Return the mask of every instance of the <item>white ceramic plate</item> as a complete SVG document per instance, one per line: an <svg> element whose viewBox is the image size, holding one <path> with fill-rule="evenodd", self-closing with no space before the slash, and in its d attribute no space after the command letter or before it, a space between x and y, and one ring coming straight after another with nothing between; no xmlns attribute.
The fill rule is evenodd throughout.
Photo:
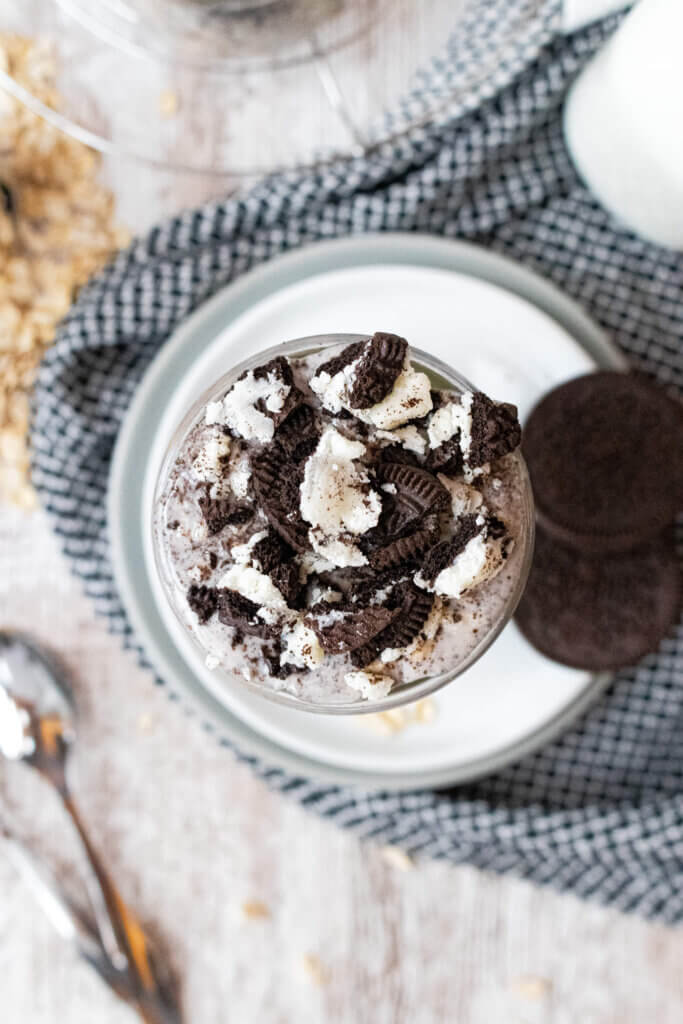
<svg viewBox="0 0 683 1024"><path fill-rule="evenodd" d="M110 530L117 581L132 622L154 665L175 691L185 692L236 745L291 770L364 785L397 788L452 784L489 772L524 755L566 726L599 693L605 678L563 668L538 655L511 624L478 664L433 698L437 714L432 723L411 726L391 738L376 734L352 718L315 715L283 708L238 686L228 688L213 677L167 607L154 573L149 524L152 489L167 439L188 406L207 385L248 354L290 338L328 332L395 331L449 363L492 396L517 402L523 418L541 394L561 381L601 365L622 367L622 359L580 311L537 277L496 256L470 246L413 235L381 235L324 243L279 259L241 279L201 308L164 347L141 384L120 436L113 465L109 501Z"/></svg>

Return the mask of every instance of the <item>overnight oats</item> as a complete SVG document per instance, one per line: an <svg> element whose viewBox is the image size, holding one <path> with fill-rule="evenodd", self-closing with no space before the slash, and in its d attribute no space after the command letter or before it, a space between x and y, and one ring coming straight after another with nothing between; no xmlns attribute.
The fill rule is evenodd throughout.
<svg viewBox="0 0 683 1024"><path fill-rule="evenodd" d="M165 591L179 621L199 645L209 669L291 704L314 710L373 710L415 699L455 677L484 651L513 613L527 576L532 544L533 518L528 477L518 449L521 435L515 407L477 392L447 367L423 353L412 353L403 337L378 332L371 337L341 335L292 341L246 361L198 402L175 434L159 477L154 504L154 547Z"/></svg>

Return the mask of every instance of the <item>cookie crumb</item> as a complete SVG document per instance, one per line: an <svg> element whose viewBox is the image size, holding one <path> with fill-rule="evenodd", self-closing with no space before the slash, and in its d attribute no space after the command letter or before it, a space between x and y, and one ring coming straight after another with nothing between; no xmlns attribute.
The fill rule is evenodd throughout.
<svg viewBox="0 0 683 1024"><path fill-rule="evenodd" d="M521 976L510 981L510 990L516 995L524 999L531 1001L537 1001L549 997L553 988L553 984L551 980L540 976Z"/></svg>
<svg viewBox="0 0 683 1024"><path fill-rule="evenodd" d="M316 954L306 953L302 958L302 967L311 982L318 987L322 987L328 983L329 979L329 971Z"/></svg>
<svg viewBox="0 0 683 1024"><path fill-rule="evenodd" d="M152 715L148 713L143 713L138 717L137 724L138 731L142 734L148 734L152 732L154 725L154 720Z"/></svg>
<svg viewBox="0 0 683 1024"><path fill-rule="evenodd" d="M169 118L175 116L179 110L180 104L179 98L177 94L171 90L164 90L159 97L159 111L162 117Z"/></svg>
<svg viewBox="0 0 683 1024"><path fill-rule="evenodd" d="M412 870L415 866L414 862L410 856L403 850L398 847L389 845L381 848L380 853L383 860L390 866L401 871L407 871Z"/></svg>
<svg viewBox="0 0 683 1024"><path fill-rule="evenodd" d="M245 919L250 920L267 919L271 917L271 913L269 908L263 901L257 900L247 900L242 905L242 912Z"/></svg>

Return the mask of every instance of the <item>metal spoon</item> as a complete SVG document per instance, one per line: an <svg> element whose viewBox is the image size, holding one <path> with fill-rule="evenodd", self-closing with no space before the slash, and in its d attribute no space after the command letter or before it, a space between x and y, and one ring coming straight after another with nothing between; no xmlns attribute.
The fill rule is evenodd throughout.
<svg viewBox="0 0 683 1024"><path fill-rule="evenodd" d="M75 826L92 869L88 878L90 898L102 946L113 968L134 983L138 1008L144 1019L155 1024L170 1024L179 1020L177 1005L170 1005L168 985L161 989L155 971L160 965L138 921L124 903L90 840L69 788L66 769L69 750L75 739L75 713L66 677L58 663L35 641L23 634L0 630L0 753L9 759L23 761L38 770L56 789Z"/></svg>

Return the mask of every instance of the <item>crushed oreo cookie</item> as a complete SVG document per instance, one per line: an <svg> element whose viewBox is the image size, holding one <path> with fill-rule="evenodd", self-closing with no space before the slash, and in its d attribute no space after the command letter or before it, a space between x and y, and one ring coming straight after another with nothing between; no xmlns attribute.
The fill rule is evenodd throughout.
<svg viewBox="0 0 683 1024"><path fill-rule="evenodd" d="M405 339L393 334L377 332L365 346L353 376L353 383L349 393L349 403L353 409L366 409L381 402L389 393L404 366L408 347Z"/></svg>
<svg viewBox="0 0 683 1024"><path fill-rule="evenodd" d="M495 403L487 396L481 392L476 392L473 397L471 409L471 439L468 460L469 467L476 468L501 458L519 447L521 440L521 429L516 406L508 403Z"/></svg>
<svg viewBox="0 0 683 1024"><path fill-rule="evenodd" d="M440 542L428 551L422 562L420 573L422 579L429 584L432 585L441 572L448 566L452 564L455 559L465 548L469 542L481 532L481 526L478 522L478 514L468 514L459 518L453 537L449 540Z"/></svg>
<svg viewBox="0 0 683 1024"><path fill-rule="evenodd" d="M308 528L300 514L300 486L302 475L300 468L296 464L283 459L279 460L276 452L264 451L252 460L252 470L253 486L257 501L269 522L275 530L295 551L303 552L309 549Z"/></svg>
<svg viewBox="0 0 683 1024"><path fill-rule="evenodd" d="M187 601L190 608L196 615L201 624L205 624L213 616L217 609L218 595L215 588L204 585L199 585L193 584L188 588L187 595Z"/></svg>
<svg viewBox="0 0 683 1024"><path fill-rule="evenodd" d="M285 458L296 463L300 462L312 454L316 447L320 436L320 431L315 413L309 405L301 404L289 415L276 432L275 439Z"/></svg>
<svg viewBox="0 0 683 1024"><path fill-rule="evenodd" d="M232 498L213 498L206 492L199 497L198 501L209 535L215 535L223 531L226 527L244 524L254 516L254 508L246 504L236 504Z"/></svg>
<svg viewBox="0 0 683 1024"><path fill-rule="evenodd" d="M255 380L271 378L290 389L281 408L275 411L268 407L263 399L258 399L255 405L257 409L272 420L277 429L303 401L304 397L301 391L295 386L291 367L285 357L279 356L252 371ZM238 380L244 379L248 373L244 373Z"/></svg>
<svg viewBox="0 0 683 1024"><path fill-rule="evenodd" d="M243 633L264 638L273 637L276 633L275 627L265 622L258 614L260 606L256 603L236 592L225 588L219 588L217 595L217 608L219 620L225 625L240 629Z"/></svg>
<svg viewBox="0 0 683 1024"><path fill-rule="evenodd" d="M333 604L316 610L316 614L308 617L306 622L316 634L324 650L329 654L340 654L350 652L364 646L391 623L397 612L386 607L375 605L359 610L353 606L341 608Z"/></svg>

